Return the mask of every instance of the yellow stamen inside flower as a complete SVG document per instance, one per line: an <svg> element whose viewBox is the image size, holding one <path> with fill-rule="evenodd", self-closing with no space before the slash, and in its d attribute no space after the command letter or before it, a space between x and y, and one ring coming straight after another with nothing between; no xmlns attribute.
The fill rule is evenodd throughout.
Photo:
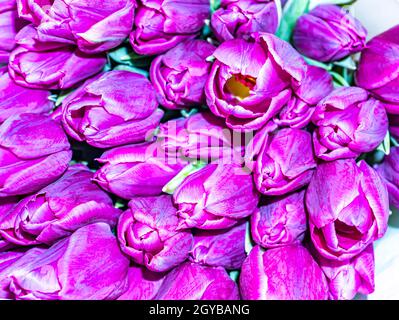
<svg viewBox="0 0 399 320"><path fill-rule="evenodd" d="M225 89L236 97L240 99L244 99L250 96L250 92L256 84L256 79L250 76L244 76L240 74L236 74L238 75L234 75L229 79L227 80L225 85Z"/></svg>

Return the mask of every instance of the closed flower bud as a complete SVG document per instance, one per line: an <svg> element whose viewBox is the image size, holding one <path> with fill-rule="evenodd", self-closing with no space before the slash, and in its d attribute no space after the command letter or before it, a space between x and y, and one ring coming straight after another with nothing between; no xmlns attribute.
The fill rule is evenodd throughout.
<svg viewBox="0 0 399 320"><path fill-rule="evenodd" d="M399 26L395 26L382 34L378 35L368 42L366 47L363 51L359 63L358 70L356 74L356 81L357 85L371 92L373 95L386 103L385 107L388 113L399 114L399 60L396 58L399 54Z"/></svg>
<svg viewBox="0 0 399 320"><path fill-rule="evenodd" d="M173 270L166 276L154 300L239 300L239 295L237 285L228 275L224 268L218 267L211 267L201 266L197 264L186 262Z"/></svg>
<svg viewBox="0 0 399 320"><path fill-rule="evenodd" d="M206 59L211 56L216 47L203 40L188 40L171 49L164 54L157 57L152 61L150 72L151 80L154 85L160 104L166 108L171 109L178 109L187 108L200 105L205 103L204 86L210 72L211 62Z"/></svg>
<svg viewBox="0 0 399 320"><path fill-rule="evenodd" d="M0 124L10 117L14 115L25 113L40 113L46 114L50 112L54 106L50 99L51 92L46 90L34 90L22 87L16 84L10 77L6 68L0 68Z"/></svg>
<svg viewBox="0 0 399 320"><path fill-rule="evenodd" d="M328 96L320 102L316 108L312 121L317 127L313 135L313 140L316 156L323 160L328 161L345 158L356 158L362 153L370 152L377 148L384 139L388 130L388 118L383 104L377 100L370 97L368 92L360 88L354 87L344 87L335 90Z"/></svg>
<svg viewBox="0 0 399 320"><path fill-rule="evenodd" d="M88 81L64 100L62 106L62 123L68 135L79 141L85 141L96 148L107 148L130 143L144 142L146 138L150 137L158 126L163 115L163 111L157 109L158 105L152 84L142 75L128 71L110 71Z"/></svg>
<svg viewBox="0 0 399 320"><path fill-rule="evenodd" d="M108 300L115 299L125 292L128 286L127 275L130 261L121 253L115 237L112 233L109 225L102 223L96 223L80 228L69 237L58 242L48 249L40 248L34 248L22 254L18 253L12 254L6 252L6 258L10 259L6 264L5 268L1 267L2 254L0 254L0 289L0 295L14 299L25 300Z"/></svg>
<svg viewBox="0 0 399 320"><path fill-rule="evenodd" d="M309 225L312 242L319 253L327 259L343 261L351 259L363 251L370 244L384 235L388 227L389 207L388 195L386 187L378 174L363 161L358 164L352 159L324 163L319 165L309 185L306 195L306 205L309 216Z"/></svg>
<svg viewBox="0 0 399 320"><path fill-rule="evenodd" d="M383 179L385 183L388 190L390 204L394 207L399 209L399 147L394 147L390 149L390 154L384 158L383 163L376 166L377 171Z"/></svg>
<svg viewBox="0 0 399 320"><path fill-rule="evenodd" d="M335 5L325 4L327 5L320 5L298 19L296 26L294 30L293 39L295 47L303 54L318 61L327 62L340 60L352 54L359 52L365 48L367 32L360 22L344 9Z"/></svg>
<svg viewBox="0 0 399 320"><path fill-rule="evenodd" d="M195 228L208 230L213 229L224 229L237 224L240 219L247 217L254 213L258 202L259 197L254 187L251 175L244 170L241 166L233 164L208 164L207 166L187 177L176 190L173 196L175 205L179 208L178 213L182 220L180 223L180 228Z"/></svg>
<svg viewBox="0 0 399 320"><path fill-rule="evenodd" d="M270 196L283 195L299 189L307 185L311 178L316 167L316 161L313 152L311 138L311 134L304 130L287 128L268 134L264 139L256 161L254 172L254 178L257 189L263 194Z"/></svg>
<svg viewBox="0 0 399 320"><path fill-rule="evenodd" d="M135 52L142 55L153 55L162 53L174 47L179 43L189 39L194 39L199 33L205 24L205 19L209 17L210 5L209 0L185 0L178 2L171 0L141 0L136 11L133 31L130 35L130 41Z"/></svg>
<svg viewBox="0 0 399 320"><path fill-rule="evenodd" d="M64 173L67 168L72 155L67 137L60 125L47 116L27 113L8 118L0 127L0 197L7 197L13 195L21 195L35 192L39 190L57 179Z"/></svg>
<svg viewBox="0 0 399 320"><path fill-rule="evenodd" d="M211 27L217 39L221 42L238 38L249 39L251 35L258 32L275 33L277 30L279 24L277 3L273 0L221 0L221 8L217 10L212 14L211 21Z"/></svg>
<svg viewBox="0 0 399 320"><path fill-rule="evenodd" d="M251 234L254 241L264 248L272 248L299 243L303 240L307 229L307 218L305 210L305 205L304 200L305 192L304 190L283 197L266 199L264 204L251 216Z"/></svg>
<svg viewBox="0 0 399 320"><path fill-rule="evenodd" d="M190 260L196 263L209 266L218 267L223 267L230 270L236 269L240 269L242 264L246 257L245 248L246 222L242 223L229 229L219 230L208 230L210 231L199 230L194 233L194 244L190 254Z"/></svg>
<svg viewBox="0 0 399 320"><path fill-rule="evenodd" d="M58 180L34 194L23 199L0 220L0 233L3 238L10 242L21 246L34 245L42 243L50 245L59 239L68 236L81 227L88 224L96 222L103 222L115 226L121 211L113 207L112 199L91 180L93 173L86 167L82 165L75 165L70 167L64 175Z"/></svg>
<svg viewBox="0 0 399 320"><path fill-rule="evenodd" d="M42 42L38 41L37 31L30 25L20 31L17 37L17 43L20 44L10 55L9 68L10 75L17 84L30 88L49 89L54 89L54 90L71 88L80 82L100 72L107 62L105 55L100 54L94 55L89 55L82 52L75 46L69 45Z"/></svg>
<svg viewBox="0 0 399 320"><path fill-rule="evenodd" d="M293 246L286 246L265 251L261 247L257 246L253 248L242 266L239 283L241 295L244 300L328 300L328 285L325 277L321 269L306 248L300 245Z"/></svg>
<svg viewBox="0 0 399 320"><path fill-rule="evenodd" d="M173 205L171 196L163 195L164 196L135 198L129 202L129 209L120 216L117 229L118 238L122 251L132 258L134 262L146 266L149 270L159 272L165 272L177 266L187 259L193 243L193 238L190 231L178 231L179 218Z"/></svg>
<svg viewBox="0 0 399 320"><path fill-rule="evenodd" d="M162 151L158 142L154 142L135 145L131 145L115 148L105 152L97 161L104 164L94 175L94 180L105 190L125 199L131 199L136 196L143 196L158 195L162 193L162 188L180 172L188 163L185 161L175 157L169 157Z"/></svg>
<svg viewBox="0 0 399 320"><path fill-rule="evenodd" d="M74 1L74 0L50 1L17 0L19 15L23 18L30 21L36 26L40 40L44 42L59 42L72 45L76 44L83 52L89 53L93 53L105 51L117 46L122 43L124 39L128 37L133 25L134 11L136 4L136 0L117 0L111 1L84 0Z"/></svg>

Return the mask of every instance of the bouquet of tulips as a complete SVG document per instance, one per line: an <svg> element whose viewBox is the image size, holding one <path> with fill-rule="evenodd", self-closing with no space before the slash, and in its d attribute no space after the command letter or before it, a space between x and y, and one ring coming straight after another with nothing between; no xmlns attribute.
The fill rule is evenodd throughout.
<svg viewBox="0 0 399 320"><path fill-rule="evenodd" d="M352 299L358 294L368 295L375 290L373 242L385 236L391 211L399 207L399 100L399 25L367 41L367 31L351 12L352 1L281 0L38 0L0 0L0 299L116 299L125 300Z"/></svg>

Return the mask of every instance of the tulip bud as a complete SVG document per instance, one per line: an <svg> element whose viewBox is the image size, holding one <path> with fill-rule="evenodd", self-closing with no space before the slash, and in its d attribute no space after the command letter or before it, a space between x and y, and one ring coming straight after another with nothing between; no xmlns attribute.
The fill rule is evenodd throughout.
<svg viewBox="0 0 399 320"><path fill-rule="evenodd" d="M157 272L165 272L177 266L187 259L193 243L193 238L190 231L177 231L179 220L170 196L164 195L163 196L151 197L135 198L129 202L129 210L123 213L119 220L117 230L118 238L122 251L132 258L134 262L146 266L149 270Z"/></svg>
<svg viewBox="0 0 399 320"><path fill-rule="evenodd" d="M52 110L53 104L49 99L51 92L44 90L33 90L19 86L10 78L6 68L0 68L0 124L13 115L18 115L24 113L32 113L47 114Z"/></svg>
<svg viewBox="0 0 399 320"><path fill-rule="evenodd" d="M69 237L55 244L48 249L34 248L29 250L10 264L4 269L0 267L0 279L4 279L1 284L0 289L5 288L14 299L27 300L90 300L115 299L125 292L128 286L127 279L129 260L121 253L116 240L108 224L96 223L80 228Z"/></svg>
<svg viewBox="0 0 399 320"><path fill-rule="evenodd" d="M163 149L170 155L174 155L181 157L207 161L219 160L227 164L235 161L237 162L241 161L241 157L244 149L240 133L237 133L226 127L222 119L215 117L211 112L201 112L187 118L183 118L168 121L160 126L160 132L157 136Z"/></svg>
<svg viewBox="0 0 399 320"><path fill-rule="evenodd" d="M76 44L82 52L91 53L106 51L122 43L124 39L128 37L133 25L134 15L134 10L136 6L136 0L103 1L99 2L95 0L81 0L77 2L72 0L58 1L41 1L17 0L19 15L23 18L32 22L36 27L39 39L44 42L59 42L71 45Z"/></svg>
<svg viewBox="0 0 399 320"><path fill-rule="evenodd" d="M307 219L304 202L305 191L302 190L284 197L269 199L251 216L251 234L254 241L261 246L265 248L272 248L299 243L304 239L304 236L307 229Z"/></svg>
<svg viewBox="0 0 399 320"><path fill-rule="evenodd" d="M352 54L362 51L365 47L367 32L360 22L344 9L335 5L326 4L320 5L298 19L293 36L294 45L300 53L318 61L327 62L340 60Z"/></svg>
<svg viewBox="0 0 399 320"><path fill-rule="evenodd" d="M131 199L137 196L143 196L158 195L162 193L162 188L182 170L188 163L185 161L175 157L168 157L168 155L162 152L158 142L154 142L135 145L131 145L115 148L105 152L97 161L104 164L94 175L94 180L105 190L125 199Z"/></svg>
<svg viewBox="0 0 399 320"><path fill-rule="evenodd" d="M250 216L256 209L259 197L253 185L252 178L242 167L234 164L210 164L200 170L187 177L177 189L173 195L174 201L179 210L178 213L182 220L180 224L180 228L195 228L208 230L217 229L224 229L237 224L240 219Z"/></svg>
<svg viewBox="0 0 399 320"><path fill-rule="evenodd" d="M180 109L205 104L204 86L209 74L211 63L206 59L211 56L215 48L214 46L203 40L188 40L180 44L154 59L151 65L150 72L151 80L156 90L158 99L161 105L169 109Z"/></svg>
<svg viewBox="0 0 399 320"><path fill-rule="evenodd" d="M310 122L316 106L321 100L334 90L333 83L331 75L324 69L308 65L306 75L297 91L278 114L274 117L273 121L280 126L300 129L306 127Z"/></svg>
<svg viewBox="0 0 399 320"><path fill-rule="evenodd" d="M8 278L8 274L13 268L13 264L21 258L25 254L21 251L9 251L5 252L0 252L0 276L1 274L0 283L0 299L10 299L10 300L14 298L13 294L9 291L9 287L10 279ZM30 251L33 252L42 252L46 250L37 248Z"/></svg>
<svg viewBox="0 0 399 320"><path fill-rule="evenodd" d="M355 87L342 87L333 92L318 104L312 120L317 127L313 135L313 139L315 152L318 157L326 161L330 161L345 158L356 158L362 153L370 152L377 148L384 139L388 130L388 120L386 112L382 103L370 97L366 90Z"/></svg>
<svg viewBox="0 0 399 320"><path fill-rule="evenodd" d="M144 142L146 138L152 135L155 129L159 124L164 112L157 109L158 105L152 84L143 75L127 71L111 71L88 81L64 100L62 106L62 123L67 133L73 138L79 141L85 141L96 148L107 148L130 143Z"/></svg>
<svg viewBox="0 0 399 320"><path fill-rule="evenodd" d="M192 263L186 262L171 271L165 278L154 300L239 300L239 295L237 286L233 280L231 280L226 271L220 267L207 267Z"/></svg>
<svg viewBox="0 0 399 320"><path fill-rule="evenodd" d="M17 10L15 0L0 0L0 57L0 64L4 63L8 63L9 53L14 49L15 45L15 37L17 33L26 23L21 19L19 19Z"/></svg>
<svg viewBox="0 0 399 320"><path fill-rule="evenodd" d="M307 131L296 129L286 128L270 134L264 138L260 152L257 157L254 172L254 178L257 189L263 194L268 195L283 195L301 188L308 184L313 174L316 163L312 148L311 135Z"/></svg>
<svg viewBox="0 0 399 320"><path fill-rule="evenodd" d="M363 161L358 164L352 159L339 160L319 165L309 185L306 195L306 207L309 214L309 224L312 242L319 253L324 257L331 260L345 261L354 257L364 250L370 244L384 235L387 229L389 213L389 205L387 189L378 174Z"/></svg>
<svg viewBox="0 0 399 320"><path fill-rule="evenodd" d="M1 219L11 211L19 200L15 197L9 197L7 198L0 198L0 219ZM12 247L12 244L5 240L0 233L0 252L7 250L11 247Z"/></svg>
<svg viewBox="0 0 399 320"><path fill-rule="evenodd" d="M241 295L244 300L328 300L328 285L325 277L322 271L305 247L298 245L293 246L286 246L265 251L261 247L257 246L253 248L242 266L239 283Z"/></svg>
<svg viewBox="0 0 399 320"><path fill-rule="evenodd" d="M0 127L0 198L15 195L21 195L35 192L39 190L57 179L64 173L67 168L72 155L67 137L63 131L61 126L47 116L27 113L8 118Z"/></svg>
<svg viewBox="0 0 399 320"><path fill-rule="evenodd" d="M357 85L369 91L375 96L386 103L385 107L388 113L399 114L399 63L397 57L399 54L399 26L395 26L389 30L377 36L368 42L366 48L363 50L356 75L356 81Z"/></svg>
<svg viewBox="0 0 399 320"><path fill-rule="evenodd" d="M375 271L373 245L370 245L358 255L348 261L344 261L342 262L320 258L319 264L327 278L329 283L329 287L331 298L335 300L351 300L359 293L366 295L374 292L374 269Z"/></svg>
<svg viewBox="0 0 399 320"><path fill-rule="evenodd" d="M277 30L279 22L277 5L274 0L221 0L221 8L215 11L211 18L211 26L216 38L221 42L238 38L248 39L255 33L275 33Z"/></svg>
<svg viewBox="0 0 399 320"><path fill-rule="evenodd" d="M95 184L91 180L93 174L88 168L82 165L75 165L70 167L62 177L58 180L34 194L23 199L0 220L0 234L8 241L21 246L34 245L42 243L50 245L59 239L68 236L76 230L83 226L91 223L100 222L108 223L112 226L116 225L117 220L121 212L113 206L111 198Z"/></svg>
<svg viewBox="0 0 399 320"><path fill-rule="evenodd" d="M380 175L385 183L388 191L390 204L394 207L399 209L399 151L399 147L394 147L390 149L390 154L384 158L383 163L377 166L377 171Z"/></svg>
<svg viewBox="0 0 399 320"><path fill-rule="evenodd" d="M141 0L136 11L133 31L130 35L130 42L135 52L142 55L153 55L163 53L177 45L179 43L189 39L193 39L199 34L205 23L205 19L208 18L210 9L209 0L186 0L178 2L171 0Z"/></svg>
<svg viewBox="0 0 399 320"><path fill-rule="evenodd" d="M270 34L261 34L255 42L248 42L242 39L229 40L221 44L215 51L213 55L215 59L205 89L208 106L215 115L225 119L227 126L235 130L251 131L260 129L271 119L279 113L291 98L292 92L302 82L306 75L307 65L300 55L286 42Z"/></svg>
<svg viewBox="0 0 399 320"><path fill-rule="evenodd" d="M153 300L162 284L166 274L164 273L153 272L142 266L133 265L129 268L128 275L128 280L129 284L128 289L116 300Z"/></svg>
<svg viewBox="0 0 399 320"><path fill-rule="evenodd" d="M19 45L10 55L9 68L10 75L17 84L30 88L49 89L54 89L54 90L71 88L81 81L94 75L101 71L107 62L105 55L91 55L85 54L73 46L53 43L45 43L38 41L37 31L30 25L20 31L16 38Z"/></svg>
<svg viewBox="0 0 399 320"><path fill-rule="evenodd" d="M240 224L229 229L204 231L200 230L194 233L194 244L190 254L190 260L196 263L209 266L218 267L223 267L230 270L240 269L242 264L246 257L245 248L246 222Z"/></svg>

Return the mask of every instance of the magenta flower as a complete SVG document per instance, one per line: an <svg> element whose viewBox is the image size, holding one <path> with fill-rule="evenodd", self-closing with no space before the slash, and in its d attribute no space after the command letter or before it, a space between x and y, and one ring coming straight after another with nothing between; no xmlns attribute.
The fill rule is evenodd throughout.
<svg viewBox="0 0 399 320"><path fill-rule="evenodd" d="M309 185L306 195L306 205L309 216L309 224L312 241L318 252L324 257L331 260L345 261L351 259L361 253L370 244L384 235L388 227L389 207L388 195L386 187L378 174L363 161L358 164L352 159L339 160L319 165Z"/></svg>
<svg viewBox="0 0 399 320"><path fill-rule="evenodd" d="M239 283L241 295L244 300L328 300L328 285L325 277L322 271L305 247L298 245L293 246L286 246L265 251L261 247L257 246L253 248L242 266Z"/></svg>

